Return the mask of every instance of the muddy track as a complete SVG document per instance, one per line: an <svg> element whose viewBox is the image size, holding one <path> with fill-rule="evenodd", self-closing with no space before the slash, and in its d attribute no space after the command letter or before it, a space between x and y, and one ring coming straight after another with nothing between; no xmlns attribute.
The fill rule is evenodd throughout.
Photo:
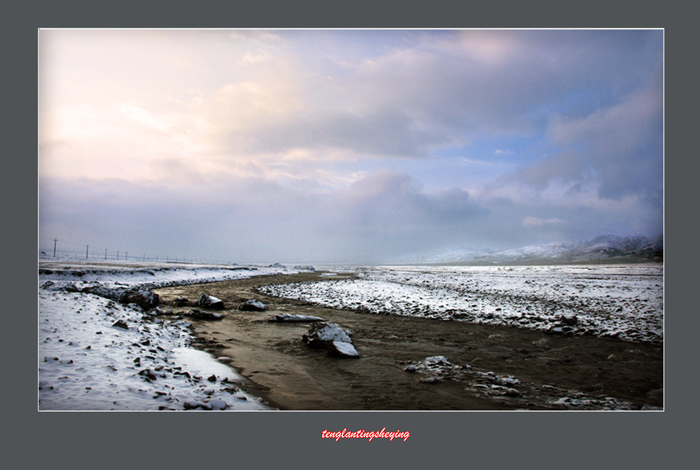
<svg viewBox="0 0 700 470"><path fill-rule="evenodd" d="M282 410L500 410L623 409L658 408L663 406L663 346L587 336L556 336L533 330L388 315L380 315L320 307L302 301L266 296L256 291L259 286L278 283L307 282L328 279L317 272L288 275L258 276L247 279L156 289L164 308L176 313L189 311L204 292L224 301L223 319L216 321L192 320L198 346L233 366L245 379L242 388ZM318 316L352 330L354 344L361 357L357 359L330 358L324 351L309 349L301 340L310 323L280 323L267 321L279 313L294 313ZM445 356L454 367L422 370L420 362L431 356ZM259 299L270 307L266 312L238 311L237 306L249 299ZM186 305L176 306L175 299L182 296L189 300ZM413 365L419 364L416 372L406 372ZM351 277L339 275L330 279Z"/></svg>

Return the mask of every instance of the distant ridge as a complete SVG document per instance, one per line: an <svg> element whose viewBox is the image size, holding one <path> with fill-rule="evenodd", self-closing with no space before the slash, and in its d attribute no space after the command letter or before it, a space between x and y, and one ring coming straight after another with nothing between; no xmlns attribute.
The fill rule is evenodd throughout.
<svg viewBox="0 0 700 470"><path fill-rule="evenodd" d="M555 264L598 264L663 262L663 236L656 237L603 235L584 242L560 242L548 244L526 246L521 248L498 251L490 251L486 249L464 250L455 250L439 254L411 259L412 262L427 264L459 264L482 265L532 265Z"/></svg>

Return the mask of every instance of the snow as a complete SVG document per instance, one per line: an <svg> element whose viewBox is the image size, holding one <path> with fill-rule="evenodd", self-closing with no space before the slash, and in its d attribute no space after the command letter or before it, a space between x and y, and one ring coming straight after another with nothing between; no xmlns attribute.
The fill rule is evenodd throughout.
<svg viewBox="0 0 700 470"><path fill-rule="evenodd" d="M257 275L295 273L282 265L260 266L195 265L156 263L104 263L49 259L40 261L38 279L38 410L106 410L137 411L164 410L266 410L270 408L258 398L243 392L237 384L242 379L234 369L207 353L192 348L193 334L187 321L180 319L161 320L135 304L124 305L114 300L114 292L245 278ZM364 267L324 267L331 274L355 274L355 280L330 277L320 282L280 284L260 289L268 294L299 299L326 306L375 313L418 316L440 320L465 321L544 330L551 333L611 336L630 341L663 342L663 267L639 265L601 266L434 267L404 266ZM456 368L442 355L408 366L414 370L434 369L442 372L480 374L465 365ZM338 326L322 334L345 354L357 354L348 335ZM519 382L515 377L484 376L492 386L508 387L505 393ZM572 407L579 406L575 398L560 398ZM285 320L314 321L318 318L289 317Z"/></svg>
<svg viewBox="0 0 700 470"><path fill-rule="evenodd" d="M343 341L333 341L333 345L341 355L352 357L359 357L359 354L351 343Z"/></svg>
<svg viewBox="0 0 700 470"><path fill-rule="evenodd" d="M595 266L440 267L392 266L371 268L365 267L354 269L357 279L328 280L310 283L282 284L260 288L266 294L298 299L324 306L382 314L390 314L538 329L554 334L589 334L645 342L663 342L663 267L652 265L600 265Z"/></svg>
<svg viewBox="0 0 700 470"><path fill-rule="evenodd" d="M659 261L662 256L663 248L663 236L650 238L644 237L623 237L611 235L603 235L587 241L577 242L558 242L542 245L532 245L498 251L483 249L469 250L459 249L425 256L411 257L405 259L403 264L414 263L465 263L489 265L528 264L564 264L568 262L579 262L607 260L622 257L629 262L652 261Z"/></svg>
<svg viewBox="0 0 700 470"><path fill-rule="evenodd" d="M305 333L302 339L312 347L317 348L325 348L330 355L338 355L344 357L348 357L359 358L359 354L354 347L350 338L351 332L343 329L338 325L334 323L314 323L306 334Z"/></svg>
<svg viewBox="0 0 700 470"><path fill-rule="evenodd" d="M317 331L317 336L320 340L336 342L351 343L352 341L346 332L341 328L337 325L333 323L328 323L318 330Z"/></svg>
<svg viewBox="0 0 700 470"><path fill-rule="evenodd" d="M81 291L85 289L102 294L137 288L150 289L155 287L243 278L255 275L288 273L285 267L242 267L236 266L117 263L103 264L93 262L40 260L38 282L39 287L38 300L38 408L42 411L80 411L97 410L134 411L165 410L268 410L268 406L259 399L241 390L236 383L242 379L235 370L208 354L190 347L194 338L189 323L183 320L162 320L151 315L135 304L124 305L104 296Z"/></svg>

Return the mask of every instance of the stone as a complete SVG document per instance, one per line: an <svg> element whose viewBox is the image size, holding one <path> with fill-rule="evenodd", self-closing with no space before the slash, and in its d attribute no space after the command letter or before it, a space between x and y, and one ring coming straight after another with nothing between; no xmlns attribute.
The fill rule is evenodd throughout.
<svg viewBox="0 0 700 470"><path fill-rule="evenodd" d="M285 322L308 322L325 321L320 317L307 315L293 314L278 314L268 321Z"/></svg>
<svg viewBox="0 0 700 470"><path fill-rule="evenodd" d="M359 358L359 355L353 346L352 341L348 332L336 324L323 322L315 322L307 332L303 335L302 340L312 348L319 349L325 349L328 355L342 357Z"/></svg>
<svg viewBox="0 0 700 470"><path fill-rule="evenodd" d="M139 372L139 375L143 375L146 378L150 380L156 380L157 378L157 376L149 369L144 369Z"/></svg>
<svg viewBox="0 0 700 470"><path fill-rule="evenodd" d="M211 409L216 410L224 410L228 408L228 406L225 401L224 401L220 399L211 399L207 402L211 407Z"/></svg>
<svg viewBox="0 0 700 470"><path fill-rule="evenodd" d="M209 312L197 309L191 309L186 315L192 318L203 320L220 320L224 317L221 314Z"/></svg>
<svg viewBox="0 0 700 470"><path fill-rule="evenodd" d="M124 320L118 320L111 326L125 329L129 329L128 325L127 324Z"/></svg>
<svg viewBox="0 0 700 470"><path fill-rule="evenodd" d="M215 309L224 309L224 303L222 300L204 293L197 301L197 305L204 308Z"/></svg>
<svg viewBox="0 0 700 470"><path fill-rule="evenodd" d="M316 272L315 268L313 266L307 265L309 266L294 266L294 268L292 269L305 272Z"/></svg>
<svg viewBox="0 0 700 470"><path fill-rule="evenodd" d="M265 311L269 308L265 304L255 299L251 299L239 305L238 309L245 311Z"/></svg>
<svg viewBox="0 0 700 470"><path fill-rule="evenodd" d="M145 309L155 308L159 302L159 295L153 292L146 290L132 290L122 293L119 297L119 303L126 304L134 303Z"/></svg>

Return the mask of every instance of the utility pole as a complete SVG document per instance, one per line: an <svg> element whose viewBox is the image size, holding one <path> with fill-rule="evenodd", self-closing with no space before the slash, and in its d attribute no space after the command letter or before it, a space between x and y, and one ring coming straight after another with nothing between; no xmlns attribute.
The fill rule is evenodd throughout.
<svg viewBox="0 0 700 470"><path fill-rule="evenodd" d="M119 260L119 252L117 249L117 260Z"/></svg>
<svg viewBox="0 0 700 470"><path fill-rule="evenodd" d="M107 259L107 249L105 249L105 262Z"/></svg>
<svg viewBox="0 0 700 470"><path fill-rule="evenodd" d="M56 248L57 240L55 237L54 242L54 251L53 255L55 259L56 256Z"/></svg>
<svg viewBox="0 0 700 470"><path fill-rule="evenodd" d="M89 247L89 245L87 245L86 248L86 259L88 259Z"/></svg>
<svg viewBox="0 0 700 470"><path fill-rule="evenodd" d="M128 260L128 252L125 252L125 260Z"/></svg>

